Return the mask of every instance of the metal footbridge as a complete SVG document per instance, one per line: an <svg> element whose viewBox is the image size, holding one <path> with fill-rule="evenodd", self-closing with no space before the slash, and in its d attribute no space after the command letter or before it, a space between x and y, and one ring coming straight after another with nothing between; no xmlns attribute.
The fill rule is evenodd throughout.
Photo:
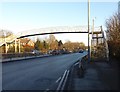
<svg viewBox="0 0 120 92"><path fill-rule="evenodd" d="M0 46L1 46L6 43L10 43L16 40L17 39L26 37L40 35L50 34L54 34L69 33L88 33L88 27L86 26L60 26L56 27L53 27L43 28L30 30L19 32L15 35L16 34L13 34L5 38L0 38ZM100 26L99 27L95 27L94 29L94 33L96 30L97 32L101 32L101 30L102 30ZM92 27L90 27L90 33L92 33Z"/></svg>

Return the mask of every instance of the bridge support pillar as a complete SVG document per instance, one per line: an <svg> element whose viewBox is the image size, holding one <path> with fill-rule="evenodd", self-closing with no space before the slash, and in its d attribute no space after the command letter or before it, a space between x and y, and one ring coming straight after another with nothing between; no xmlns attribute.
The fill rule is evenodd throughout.
<svg viewBox="0 0 120 92"><path fill-rule="evenodd" d="M96 38L97 47L98 45L98 34L96 34L97 40Z"/></svg>
<svg viewBox="0 0 120 92"><path fill-rule="evenodd" d="M7 53L8 49L6 40L6 36L4 40L5 40L5 53Z"/></svg>
<svg viewBox="0 0 120 92"><path fill-rule="evenodd" d="M16 38L15 41L15 54L17 51L17 47Z"/></svg>
<svg viewBox="0 0 120 92"><path fill-rule="evenodd" d="M7 43L5 43L5 53L7 53L8 49Z"/></svg>
<svg viewBox="0 0 120 92"><path fill-rule="evenodd" d="M20 44L20 38L19 40L19 54L21 51L20 47L21 49Z"/></svg>

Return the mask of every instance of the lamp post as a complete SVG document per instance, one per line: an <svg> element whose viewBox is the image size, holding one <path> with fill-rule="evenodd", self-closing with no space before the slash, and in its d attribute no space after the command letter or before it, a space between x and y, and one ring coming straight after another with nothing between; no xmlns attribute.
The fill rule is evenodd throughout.
<svg viewBox="0 0 120 92"><path fill-rule="evenodd" d="M97 17L93 18L92 23L93 21L92 28L92 33L91 38L91 42L90 55L91 58L92 54L91 52L95 49L93 49L94 47L94 38L93 40L94 34L94 27L95 23L94 23L96 18Z"/></svg>
<svg viewBox="0 0 120 92"><path fill-rule="evenodd" d="M89 38L89 26L90 14L90 0L88 0L88 62L90 62L90 51Z"/></svg>

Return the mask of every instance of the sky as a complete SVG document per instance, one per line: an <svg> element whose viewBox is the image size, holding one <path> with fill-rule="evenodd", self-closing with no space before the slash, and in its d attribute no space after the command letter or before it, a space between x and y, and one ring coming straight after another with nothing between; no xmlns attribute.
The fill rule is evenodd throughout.
<svg viewBox="0 0 120 92"><path fill-rule="evenodd" d="M4 29L12 31L14 33L21 32L26 30L37 29L46 27L65 26L74 26L83 25L87 25L87 3L85 2L3 2L1 3L0 4L0 21L0 29ZM91 2L90 5L90 25L92 25L92 21L94 17L95 19L95 26L100 26L102 25L105 30L105 20L112 16L114 13L118 11L118 2ZM85 34L64 34L60 35L54 35L58 38L56 39L66 40L79 41L83 41L87 46L87 35Z"/></svg>

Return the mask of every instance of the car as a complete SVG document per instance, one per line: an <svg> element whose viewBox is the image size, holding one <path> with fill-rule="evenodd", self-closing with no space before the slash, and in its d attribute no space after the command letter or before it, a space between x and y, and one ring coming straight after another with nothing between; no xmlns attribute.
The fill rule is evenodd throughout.
<svg viewBox="0 0 120 92"><path fill-rule="evenodd" d="M52 54L52 50L48 50L47 53L48 54Z"/></svg>
<svg viewBox="0 0 120 92"><path fill-rule="evenodd" d="M81 48L81 50L79 50L79 53L83 53L84 52Z"/></svg>
<svg viewBox="0 0 120 92"><path fill-rule="evenodd" d="M59 53L59 51L58 50L54 50L50 53L53 55L58 55Z"/></svg>
<svg viewBox="0 0 120 92"><path fill-rule="evenodd" d="M38 54L36 55L40 54L40 51L36 50L32 50L31 53L34 54Z"/></svg>

